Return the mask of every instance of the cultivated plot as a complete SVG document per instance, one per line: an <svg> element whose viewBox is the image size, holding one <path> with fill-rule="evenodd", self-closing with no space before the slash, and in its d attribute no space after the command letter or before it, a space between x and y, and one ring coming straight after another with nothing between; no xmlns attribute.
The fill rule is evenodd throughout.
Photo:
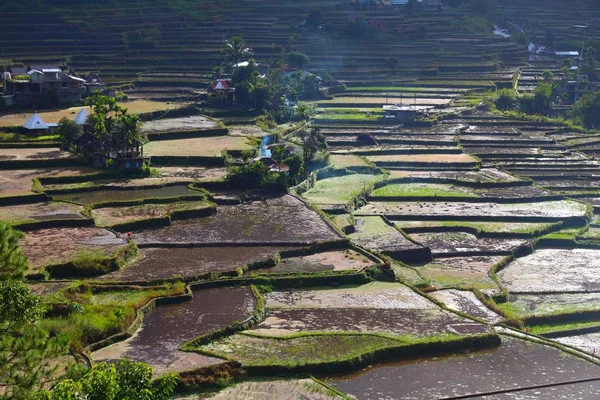
<svg viewBox="0 0 600 400"><path fill-rule="evenodd" d="M187 341L191 340L204 333L228 326L235 320L243 320L254 311L255 300L250 288L220 288L195 291L192 300L181 303L160 306L154 311L146 316L142 325L131 338L99 350L92 353L92 359L96 362L116 360L124 357L136 361L143 361L154 367L154 371L157 376L167 371L178 372L195 369L204 366L221 363L223 360L192 353L181 352L177 349Z"/></svg>
<svg viewBox="0 0 600 400"><path fill-rule="evenodd" d="M137 243L266 243L273 244L290 243L305 244L319 241L336 240L342 238L321 217L296 198L287 195L281 197L260 201L250 202L234 206L219 206L216 214L206 218L175 221L168 227L152 229L136 232L134 236Z"/></svg>
<svg viewBox="0 0 600 400"><path fill-rule="evenodd" d="M103 276L102 279L118 281L139 281L195 277L212 273L234 273L238 267L273 258L279 251L287 249L275 246L252 246L248 247L209 247L187 248L147 248L141 250L141 255L131 264L113 273Z"/></svg>
<svg viewBox="0 0 600 400"><path fill-rule="evenodd" d="M395 364L385 364L346 376L328 378L327 382L338 389L357 398L369 400L380 399L403 399L444 398L469 395L483 395L489 392L527 388L538 385L553 384L588 378L597 378L600 373L600 367L556 349L533 343L510 338L503 338L501 346L496 349L451 356L426 358L402 362Z"/></svg>
<svg viewBox="0 0 600 400"><path fill-rule="evenodd" d="M127 244L126 240L118 237L112 231L96 228L51 228L28 232L20 242L23 252L28 258L31 272L39 271L41 267L48 265L66 263L77 257L83 257L88 254L99 254L108 257Z"/></svg>
<svg viewBox="0 0 600 400"><path fill-rule="evenodd" d="M540 249L529 255L518 259L510 264L498 274L503 285L511 292L527 293L532 292L548 292L552 293L561 292L565 293L572 292L600 291L600 281L597 272L600 267L600 250L586 249Z"/></svg>

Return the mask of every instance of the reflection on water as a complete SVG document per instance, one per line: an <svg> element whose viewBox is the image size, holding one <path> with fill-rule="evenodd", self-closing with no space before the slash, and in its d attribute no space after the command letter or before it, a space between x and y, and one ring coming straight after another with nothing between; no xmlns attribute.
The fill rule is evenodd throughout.
<svg viewBox="0 0 600 400"><path fill-rule="evenodd" d="M600 367L560 351L556 349L515 339L503 337L501 345L496 349L450 356L415 359L393 364L384 364L368 368L351 375L330 377L325 380L333 386L362 400L373 399L383 400L402 399L439 399L458 396L483 394L496 391L529 387L583 379L600 377ZM495 397L495 399L510 399L519 397Z"/></svg>

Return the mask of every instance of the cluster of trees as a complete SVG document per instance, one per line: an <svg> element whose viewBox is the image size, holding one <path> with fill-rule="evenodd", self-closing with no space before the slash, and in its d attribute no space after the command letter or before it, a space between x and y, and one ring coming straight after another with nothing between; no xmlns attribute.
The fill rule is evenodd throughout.
<svg viewBox="0 0 600 400"><path fill-rule="evenodd" d="M139 117L130 115L127 109L118 105L116 99L96 92L86 100L86 105L91 106L92 112L87 121L91 128L90 132L99 151L106 153L117 151L130 151L134 149L138 150L147 140L146 136L141 132ZM77 152L86 149L79 149L76 145L77 140L84 134L83 127L64 117L59 122L57 132L60 137L61 143L64 148Z"/></svg>
<svg viewBox="0 0 600 400"><path fill-rule="evenodd" d="M317 76L312 74L306 74L300 71L288 74L281 68L272 68L264 77L258 70L257 65L253 59L248 59L252 54L251 48L247 46L243 38L235 36L225 46L222 51L225 56L225 61L233 63L231 85L235 90L235 99L238 105L245 109L260 113L266 113L279 122L284 122L301 117L295 105L300 98L318 93L319 85ZM293 51L287 54L286 59L288 65L298 68L303 68L311 64L308 56L302 53ZM221 93L214 93L211 100L216 103L226 103L225 94ZM248 60L248 65L238 66L243 60Z"/></svg>
<svg viewBox="0 0 600 400"><path fill-rule="evenodd" d="M269 167L258 161L252 159L257 156L257 151L245 152L244 157L244 163L240 165L230 164L228 168L228 180L233 186L248 189L258 189L280 191L285 191L289 187L297 184L307 178L311 169L327 161L329 154L326 140L318 126L298 133L301 149L301 153L296 152L290 147L283 144L279 146L274 146L271 151L273 160L279 165L284 164L289 167L289 171L270 172Z"/></svg>
<svg viewBox="0 0 600 400"><path fill-rule="evenodd" d="M60 368L69 353L67 341L59 337L52 337L38 326L46 311L43 299L39 296L32 294L27 285L21 280L28 267L28 262L17 243L23 235L0 221L0 399L33 400L81 400L85 399L136 400L168 399L175 389L177 378L173 375L167 374L157 380L153 380L152 368L143 363L120 360L111 365L103 363L88 369L75 365Z"/></svg>
<svg viewBox="0 0 600 400"><path fill-rule="evenodd" d="M499 110L504 111L518 111L528 114L534 114L547 115L553 106L561 102L560 93L558 89L558 85L550 71L546 71L543 75L542 80L531 94L526 93L519 96L515 90L511 89L502 89L497 92L494 102L495 107ZM600 89L595 92L586 94L576 101L567 114L570 119L577 124L586 127L590 129L594 129L600 126ZM566 69L567 65L563 67Z"/></svg>

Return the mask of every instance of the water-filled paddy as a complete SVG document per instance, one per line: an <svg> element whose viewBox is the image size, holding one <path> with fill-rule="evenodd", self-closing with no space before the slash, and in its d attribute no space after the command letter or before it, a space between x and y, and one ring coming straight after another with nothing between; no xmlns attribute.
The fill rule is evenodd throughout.
<svg viewBox="0 0 600 400"><path fill-rule="evenodd" d="M187 185L174 185L171 186L133 190L105 190L77 193L54 195L52 197L57 200L65 200L82 204L94 204L106 202L121 201L128 201L139 200L149 198L166 198L184 196L200 196L201 192L189 189Z"/></svg>
<svg viewBox="0 0 600 400"><path fill-rule="evenodd" d="M574 383L533 389L500 394L477 397L473 397L473 399L486 400L537 400L541 399L564 400L596 400L600 395L600 380L596 380L589 382Z"/></svg>
<svg viewBox="0 0 600 400"><path fill-rule="evenodd" d="M131 338L92 353L92 359L97 362L125 357L135 361L142 361L148 363L155 368L155 374L158 375L166 371L178 371L191 370L204 366L224 362L222 360L193 353L182 352L178 350L179 346L203 333L228 326L235 320L243 320L253 312L255 300L250 288L220 288L195 291L192 300L183 303L160 306L154 311L146 316L141 327Z"/></svg>
<svg viewBox="0 0 600 400"><path fill-rule="evenodd" d="M260 335L273 336L283 336L303 332L331 332L338 331L347 332L376 333L396 335L409 335L417 337L435 336L441 334L470 335L488 333L487 326L472 321L440 309L417 310L411 309L343 308L318 309L274 310L268 311L266 320L250 332Z"/></svg>
<svg viewBox="0 0 600 400"><path fill-rule="evenodd" d="M434 255L445 255L465 253L492 253L496 254L501 253L509 254L513 250L518 247L527 243L527 239L509 239L487 238L478 238L472 234L464 232L436 232L432 233L423 233L411 234L410 236L418 242L430 248Z"/></svg>
<svg viewBox="0 0 600 400"><path fill-rule="evenodd" d="M501 171L495 168L481 168L480 170L474 171L410 171L396 170L390 171L390 179L412 177L442 179L465 181L475 183L481 182L485 183L516 182L523 180L504 171Z"/></svg>
<svg viewBox="0 0 600 400"><path fill-rule="evenodd" d="M408 400L437 399L467 395L482 395L487 392L563 382L580 379L600 377L600 367L550 347L510 338L502 337L502 343L498 348L474 353L437 357L431 357L392 364L384 364L366 369L355 374L327 378L326 382L338 389L357 398L367 400L374 399L381 400L404 399Z"/></svg>
<svg viewBox="0 0 600 400"><path fill-rule="evenodd" d="M248 247L209 247L187 248L152 248L142 249L140 257L130 265L120 270L105 276L101 279L121 281L138 281L159 279L188 278L210 273L234 272L238 267L272 258L280 251L286 249L275 246L250 246Z"/></svg>
<svg viewBox="0 0 600 400"><path fill-rule="evenodd" d="M502 204L498 203L480 203L446 202L442 200L435 202L372 202L357 210L357 215L385 215L391 217L398 217L415 219L415 216L432 217L450 217L458 219L471 219L476 217L483 219L491 217L512 219L533 217L551 220L557 220L570 217L582 217L587 213L585 204L569 200L531 203Z"/></svg>
<svg viewBox="0 0 600 400"><path fill-rule="evenodd" d="M294 197L286 196L260 201L250 202L234 206L219 206L216 214L206 218L175 221L168 227L145 230L134 233L134 240L139 243L267 243L276 245L283 243L296 243L301 244L340 239L340 235L335 232L320 216Z"/></svg>
<svg viewBox="0 0 600 400"><path fill-rule="evenodd" d="M43 203L24 204L18 205L0 206L0 220L13 224L23 222L49 221L56 220L82 220L86 218L82 215L83 207L72 204L57 202L45 202Z"/></svg>
<svg viewBox="0 0 600 400"><path fill-rule="evenodd" d="M442 302L449 308L456 311L462 312L481 319L489 323L496 323L500 321L501 317L489 309L477 298L473 292L452 289L448 290L443 290L434 292L429 295Z"/></svg>
<svg viewBox="0 0 600 400"><path fill-rule="evenodd" d="M524 316L533 315L541 315L567 311L574 312L585 310L595 310L600 309L600 293L554 293L550 294L518 294L509 296L510 308L512 311Z"/></svg>
<svg viewBox="0 0 600 400"><path fill-rule="evenodd" d="M511 292L571 292L600 291L600 278L597 272L600 267L600 250L586 249L540 249L529 255L516 260L503 269L498 275L504 286Z"/></svg>
<svg viewBox="0 0 600 400"><path fill-rule="evenodd" d="M266 320L251 331L263 335L288 335L295 332L348 331L367 333L386 333L400 335L427 336L439 334L474 334L487 332L487 327L443 310L425 298L420 296L405 286L397 283L378 282L351 288L310 290L294 290L271 292L264 295L268 312Z"/></svg>

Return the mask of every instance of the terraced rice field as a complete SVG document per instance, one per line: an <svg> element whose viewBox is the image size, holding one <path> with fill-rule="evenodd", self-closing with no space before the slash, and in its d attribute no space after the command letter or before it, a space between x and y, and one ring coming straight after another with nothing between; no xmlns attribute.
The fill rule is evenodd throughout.
<svg viewBox="0 0 600 400"><path fill-rule="evenodd" d="M516 39L522 27L526 37L538 45L553 31L557 49L580 48L581 32L572 26L587 21L586 38L593 47L598 41L598 5L586 0L576 2L503 0L497 10L513 38L493 36L488 21L464 7L411 13L370 6L359 7L332 0L278 1L161 2L150 0L140 4L126 1L80 6L63 3L24 12L14 4L0 5L4 23L0 46L0 65L68 62L79 74L97 70L105 83L123 90L132 101L120 103L133 114L144 114L142 130L152 138L143 151L153 159L149 177L93 176L98 171L58 147L58 138L12 134L31 114L30 110L0 117L0 219L25 231L20 243L30 263L28 286L66 316L44 318L43 325L54 333L89 334L97 340L76 343L96 363L125 357L152 365L156 377L165 372L180 373L186 391L175 398L254 399L312 398L403 399L479 398L484 399L597 399L600 395L600 286L598 274L600 188L600 164L593 155L600 152L598 133L580 133L555 120L533 121L492 114L477 106L497 89L516 87L521 92L532 91L546 68L560 75L560 61L529 59L527 48ZM206 89L214 82L214 66L223 65L222 44L235 33L243 36L258 62L284 63L290 50L306 53L311 59L307 70L323 77L324 96L306 102L313 125L319 125L330 150L327 168L315 167L316 182L306 181L295 193L275 195L229 187L228 164L240 165L243 152L253 149L255 138L274 134L302 149L293 133L305 120L270 126L255 112L209 103ZM383 104L430 106L424 119L405 124L383 117ZM81 107L39 112L47 123L74 117ZM202 193L186 186L192 182L215 193L211 216L191 213L208 205ZM312 8L321 11L323 30L308 31L301 24ZM80 333L76 303L99 318ZM59 264L74 274L66 278L42 274L47 266ZM346 35L355 17L369 28L361 38ZM140 311L150 298L159 298L156 308ZM136 222L120 234L109 228ZM107 342L96 342L110 334L121 334ZM138 311L138 325L127 326ZM114 257L127 248L127 257Z"/></svg>

